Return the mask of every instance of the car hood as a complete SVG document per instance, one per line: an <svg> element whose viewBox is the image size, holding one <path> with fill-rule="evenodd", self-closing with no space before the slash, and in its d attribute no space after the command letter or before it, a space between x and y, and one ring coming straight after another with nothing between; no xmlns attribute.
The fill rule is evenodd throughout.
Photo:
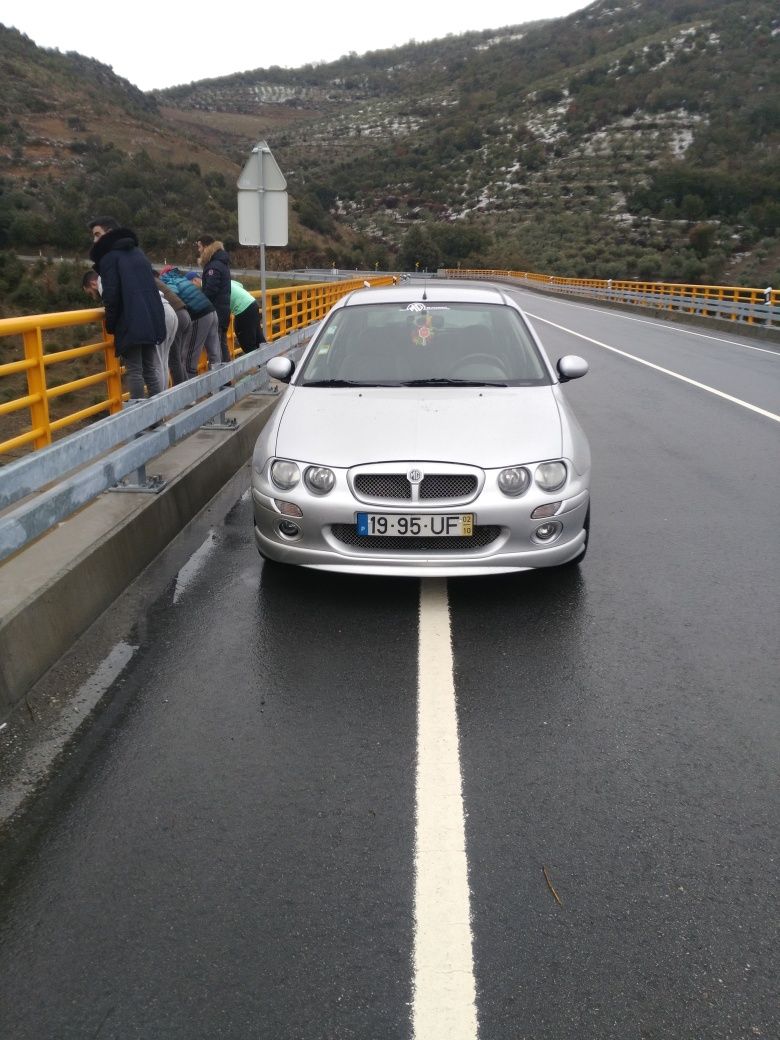
<svg viewBox="0 0 780 1040"><path fill-rule="evenodd" d="M551 386L514 388L389 388L343 389L290 387L276 423L276 456L341 468L381 461L436 461L475 465L487 468L560 457L562 450L561 416Z"/></svg>

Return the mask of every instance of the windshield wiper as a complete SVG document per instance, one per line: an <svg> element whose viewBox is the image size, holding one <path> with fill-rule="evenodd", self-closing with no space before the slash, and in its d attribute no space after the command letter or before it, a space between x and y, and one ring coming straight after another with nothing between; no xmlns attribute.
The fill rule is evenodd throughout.
<svg viewBox="0 0 780 1040"><path fill-rule="evenodd" d="M340 379L331 379L329 380L319 380L301 383L301 385L307 387L350 387L371 385L363 382Z"/></svg>
<svg viewBox="0 0 780 1040"><path fill-rule="evenodd" d="M431 379L419 379L407 381L399 384L408 387L441 386L476 387L504 387L509 384L499 382L479 381L459 379L441 378L433 378Z"/></svg>

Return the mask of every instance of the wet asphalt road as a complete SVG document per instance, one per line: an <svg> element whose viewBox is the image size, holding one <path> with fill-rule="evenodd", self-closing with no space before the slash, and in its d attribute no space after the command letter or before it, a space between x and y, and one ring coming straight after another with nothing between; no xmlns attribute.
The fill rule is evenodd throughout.
<svg viewBox="0 0 780 1040"><path fill-rule="evenodd" d="M778 422L638 362L643 359L762 409L780 412L780 353L769 343L650 322L524 293L520 295L552 357L577 352L591 363L589 376L565 388L594 450L593 523L589 553L579 571L448 581L463 788L480 1040L725 1040L780 1036L777 990L778 796ZM420 583L264 570L251 538L249 499L234 488L197 520L83 641L67 682L94 671L107 647L122 640L138 649L112 688L111 705L65 768L0 889L0 1036L5 1040L173 1038L300 1040L395 1040L411 1037L418 602ZM200 545L202 566L184 582L178 575Z"/></svg>

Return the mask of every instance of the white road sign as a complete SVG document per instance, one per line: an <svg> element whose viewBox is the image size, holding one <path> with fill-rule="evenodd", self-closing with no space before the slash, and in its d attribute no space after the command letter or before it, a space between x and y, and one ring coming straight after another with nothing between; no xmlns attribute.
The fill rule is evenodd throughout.
<svg viewBox="0 0 780 1040"><path fill-rule="evenodd" d="M253 148L238 180L238 219L239 241L244 245L273 246L284 246L288 244L288 196L286 190L287 183L266 141L261 141Z"/></svg>

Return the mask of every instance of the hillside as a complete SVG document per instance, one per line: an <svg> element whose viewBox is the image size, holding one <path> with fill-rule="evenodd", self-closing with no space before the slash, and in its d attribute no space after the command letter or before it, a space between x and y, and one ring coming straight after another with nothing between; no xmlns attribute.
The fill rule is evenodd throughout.
<svg viewBox="0 0 780 1040"><path fill-rule="evenodd" d="M194 128L168 122L154 97L145 94L103 64L77 54L42 49L16 30L0 26L0 249L84 258L91 244L85 222L96 213L111 213L137 230L144 246L155 259L171 255L185 262L195 262L194 239L209 229L233 242L236 229L236 180L251 145L275 123L275 109L267 121L252 115L240 125L241 147L227 152L222 134L209 135L206 126ZM300 228L293 213L291 221L291 241L296 249L322 250L322 237ZM281 267L289 263L290 256L274 254ZM220 122L232 128L230 117L220 116ZM246 259L256 262L256 249Z"/></svg>
<svg viewBox="0 0 780 1040"><path fill-rule="evenodd" d="M106 207L132 219L146 245L171 251L205 227L219 227L228 240L235 235L235 177L253 142L266 137L286 174L293 206L291 246L282 259L301 265L336 262L340 266L509 266L576 276L637 277L763 285L779 283L780 19L773 4L759 0L599 0L570 17L396 48L297 69L259 69L143 95L95 61L38 49L18 33L14 42L39 85L35 111L8 104L0 146L0 232L8 245L21 246L31 226L53 246L72 249L67 215ZM0 30L0 85L9 74L6 54L9 30ZM32 161L45 177L29 177Z"/></svg>

